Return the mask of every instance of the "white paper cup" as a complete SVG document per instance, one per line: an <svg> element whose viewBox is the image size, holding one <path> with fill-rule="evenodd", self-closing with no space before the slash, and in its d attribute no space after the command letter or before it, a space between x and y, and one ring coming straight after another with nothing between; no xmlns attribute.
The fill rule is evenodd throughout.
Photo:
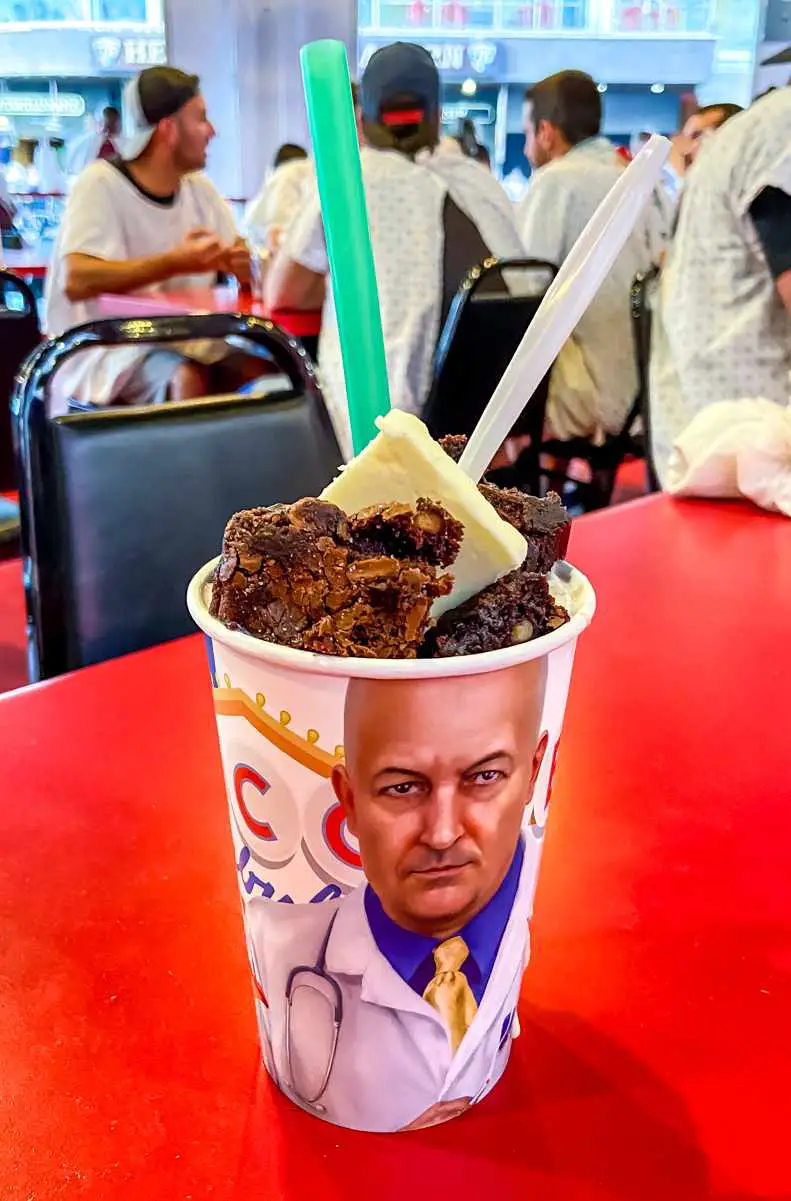
<svg viewBox="0 0 791 1201"><path fill-rule="evenodd" d="M519 1026L515 1008L529 954L528 929L577 640L595 615L595 593L586 578L574 570L561 598L571 614L571 622L541 639L500 651L461 658L422 660L345 659L292 650L228 629L207 612L213 562L198 573L189 587L188 609L207 638L213 694L264 1059L275 1082L292 1100L315 1115L349 1128L376 1131L416 1129L457 1116L489 1093L503 1073ZM434 958L459 949L446 940L460 931L466 960L460 963Z"/></svg>

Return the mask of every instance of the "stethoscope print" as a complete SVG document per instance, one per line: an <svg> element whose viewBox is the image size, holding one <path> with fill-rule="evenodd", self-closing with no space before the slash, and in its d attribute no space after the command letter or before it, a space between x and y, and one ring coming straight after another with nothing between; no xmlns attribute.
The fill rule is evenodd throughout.
<svg viewBox="0 0 791 1201"><path fill-rule="evenodd" d="M341 989L337 982L326 970L326 959L329 942L338 916L337 911L333 916L322 943L316 963L312 966L297 966L289 974L286 987L286 1004L285 1041L286 1061L289 1078L288 1085L292 1092L301 1102L321 1112L326 1111L319 1103L329 1084L336 1056L340 1029L343 1018L343 1003ZM293 1062L292 1023L294 1000L301 988L319 994L332 1008L332 1029L331 1044L326 1069L318 1089L309 1095L300 1090L297 1085ZM316 978L329 987L332 1000L328 998L323 990L316 988L315 983Z"/></svg>

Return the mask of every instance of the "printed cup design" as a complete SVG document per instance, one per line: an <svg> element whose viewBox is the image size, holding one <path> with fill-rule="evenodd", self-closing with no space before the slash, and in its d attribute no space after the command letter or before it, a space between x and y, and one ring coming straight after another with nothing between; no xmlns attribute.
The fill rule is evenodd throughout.
<svg viewBox="0 0 791 1201"><path fill-rule="evenodd" d="M577 639L593 618L596 597L586 579L575 572L571 623L534 643L468 659L409 661L344 660L292 651L228 630L208 615L204 593L211 566L195 576L188 597L191 613L205 634L239 885L264 1059L273 1081L299 1106L327 1121L365 1131L400 1131L424 1128L460 1115L488 1094L503 1074L519 1027L517 1004L529 950L529 927Z"/></svg>

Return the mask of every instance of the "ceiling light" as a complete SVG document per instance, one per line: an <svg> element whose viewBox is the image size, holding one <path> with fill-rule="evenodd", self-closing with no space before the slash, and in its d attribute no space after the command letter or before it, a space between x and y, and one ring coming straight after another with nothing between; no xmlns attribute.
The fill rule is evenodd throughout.
<svg viewBox="0 0 791 1201"><path fill-rule="evenodd" d="M662 83L653 83L650 89L652 93L657 95L665 93L665 85Z"/></svg>
<svg viewBox="0 0 791 1201"><path fill-rule="evenodd" d="M473 96L477 93L478 87L477 81L469 77L461 84L461 91L464 96Z"/></svg>
<svg viewBox="0 0 791 1201"><path fill-rule="evenodd" d="M608 91L608 83L597 83L597 89L602 95Z"/></svg>

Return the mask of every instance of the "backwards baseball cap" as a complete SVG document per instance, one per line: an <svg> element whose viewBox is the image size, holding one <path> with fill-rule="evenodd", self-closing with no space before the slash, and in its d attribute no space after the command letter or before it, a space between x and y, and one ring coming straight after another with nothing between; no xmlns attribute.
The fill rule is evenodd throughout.
<svg viewBox="0 0 791 1201"><path fill-rule="evenodd" d="M159 122L174 115L199 93L199 77L169 66L156 66L145 70L127 85L124 94L124 105L133 125L133 132L125 141L122 152L123 160L130 161L137 159L147 148Z"/></svg>
<svg viewBox="0 0 791 1201"><path fill-rule="evenodd" d="M440 113L441 87L439 73L431 55L423 46L410 43L395 43L375 51L368 64L361 80L361 109L364 122L388 126L418 125Z"/></svg>

